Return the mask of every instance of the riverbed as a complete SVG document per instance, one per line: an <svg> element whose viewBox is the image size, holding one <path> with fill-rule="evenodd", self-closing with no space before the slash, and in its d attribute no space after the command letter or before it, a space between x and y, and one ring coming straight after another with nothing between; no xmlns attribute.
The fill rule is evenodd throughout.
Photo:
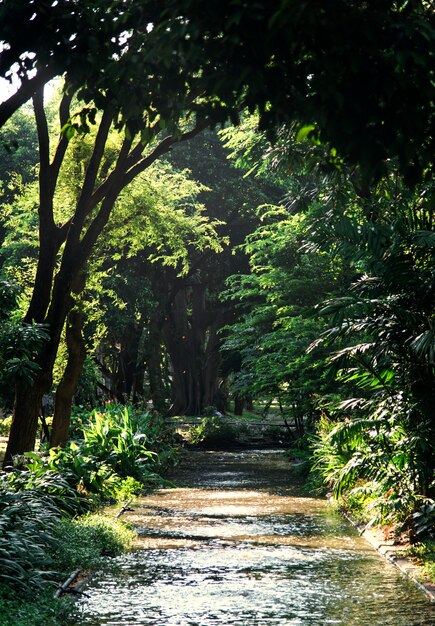
<svg viewBox="0 0 435 626"><path fill-rule="evenodd" d="M284 453L276 450L227 451L189 451L171 478L178 487L160 490L147 497L138 500L125 517L139 529L137 549L128 555L110 561L105 568L90 580L69 624L76 626L256 626L265 625L418 626L433 626L435 622L435 607L414 585L400 574L394 566L382 559L324 499L310 497L305 494Z"/></svg>

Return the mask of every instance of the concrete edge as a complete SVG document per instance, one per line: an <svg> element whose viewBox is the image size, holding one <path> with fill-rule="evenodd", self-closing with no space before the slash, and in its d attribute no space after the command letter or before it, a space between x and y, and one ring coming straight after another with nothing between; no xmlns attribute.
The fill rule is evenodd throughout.
<svg viewBox="0 0 435 626"><path fill-rule="evenodd" d="M367 529L364 525L359 524L347 513L341 510L341 514L380 555L391 563L405 576L410 579L415 586L432 602L435 603L435 583L421 581L417 578L422 569L407 557L399 556L396 553L403 550L403 546L396 546L390 541L380 539L379 535L371 529Z"/></svg>

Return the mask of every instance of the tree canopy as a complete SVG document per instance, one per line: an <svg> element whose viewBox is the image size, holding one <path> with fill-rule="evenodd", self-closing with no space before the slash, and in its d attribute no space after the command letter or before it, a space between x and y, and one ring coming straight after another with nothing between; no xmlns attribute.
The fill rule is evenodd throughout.
<svg viewBox="0 0 435 626"><path fill-rule="evenodd" d="M432 163L434 150L434 64L435 18L431 3L424 0L372 0L362 3L352 0L316 1L304 2L285 0L248 4L240 0L201 2L194 0L171 0L163 6L151 0L86 2L3 0L0 6L2 54L0 64L0 77L17 75L23 80L16 94L0 106L0 124L42 84L55 75L66 73L70 83L80 86L80 96L91 113L93 100L98 108L110 104L135 130L142 123L145 110L150 124L175 127L181 110L189 110L213 124L230 118L236 122L243 107L259 111L262 127L272 130L284 122L297 121L302 135L326 142L348 161L360 164L368 177L382 175L387 160L397 157L400 169L411 183L421 178Z"/></svg>

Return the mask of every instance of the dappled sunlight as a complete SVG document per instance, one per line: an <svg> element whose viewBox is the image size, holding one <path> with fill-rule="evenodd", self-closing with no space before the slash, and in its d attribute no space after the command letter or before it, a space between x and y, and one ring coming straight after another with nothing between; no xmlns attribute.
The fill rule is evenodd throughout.
<svg viewBox="0 0 435 626"><path fill-rule="evenodd" d="M433 608L415 588L404 580L390 564L384 562L356 532L322 499L306 497L289 475L289 463L281 453L192 453L192 460L176 470L182 487L159 490L150 496L139 499L124 517L138 528L137 550L117 560L109 570L98 575L86 591L90 596L81 601L81 613L77 625L201 626L264 625L309 625L338 624L344 626L373 626L377 624L400 626L428 625L432 623ZM229 466L236 485L233 489L219 483L219 475L226 477Z"/></svg>

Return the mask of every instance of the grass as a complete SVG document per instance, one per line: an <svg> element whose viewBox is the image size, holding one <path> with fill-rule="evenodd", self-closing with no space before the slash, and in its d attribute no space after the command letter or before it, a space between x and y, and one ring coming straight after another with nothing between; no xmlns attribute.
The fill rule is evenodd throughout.
<svg viewBox="0 0 435 626"><path fill-rule="evenodd" d="M411 546L406 552L406 556L410 557L420 568L421 573L421 577L425 580L435 584L435 539L428 539Z"/></svg>
<svg viewBox="0 0 435 626"><path fill-rule="evenodd" d="M9 588L4 588L0 587L0 626L42 626L61 626L67 623L67 617L72 608L72 598L68 597L60 601L55 598L51 589L42 590L37 596L29 597L25 597L21 594L13 591Z"/></svg>
<svg viewBox="0 0 435 626"><path fill-rule="evenodd" d="M54 547L50 550L55 577L60 585L74 569L94 570L101 566L103 557L119 555L131 548L135 534L124 522L99 514L93 514L71 520L66 519L58 522L57 539ZM36 593L29 590L16 590L8 585L0 585L0 626L62 626L67 623L67 617L72 608L70 596L62 596L61 600L54 598L54 586L48 586L38 589Z"/></svg>

